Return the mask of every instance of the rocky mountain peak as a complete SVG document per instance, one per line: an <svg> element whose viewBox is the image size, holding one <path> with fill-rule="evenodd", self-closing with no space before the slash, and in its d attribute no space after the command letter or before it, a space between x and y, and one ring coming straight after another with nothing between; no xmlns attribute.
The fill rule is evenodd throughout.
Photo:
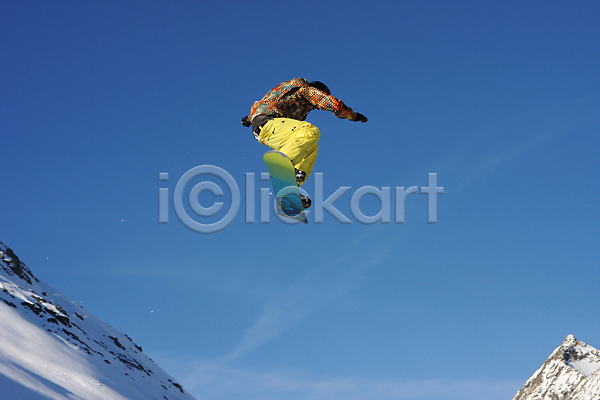
<svg viewBox="0 0 600 400"><path fill-rule="evenodd" d="M31 285L34 282L38 282L37 278L34 277L32 273L11 249L7 247L0 241L0 260L4 261L0 265L0 266L5 272L11 276L16 276Z"/></svg>
<svg viewBox="0 0 600 400"><path fill-rule="evenodd" d="M587 400L599 397L600 379L600 351L587 344L577 340L573 335L568 335L561 345L557 347L542 365L517 393L512 400Z"/></svg>
<svg viewBox="0 0 600 400"><path fill-rule="evenodd" d="M160 368L126 335L98 319L57 290L37 279L12 250L0 242L0 343L0 383L2 399L81 398L88 400L103 400L108 399L123 400L132 399L193 400L192 396L185 392L182 386Z"/></svg>

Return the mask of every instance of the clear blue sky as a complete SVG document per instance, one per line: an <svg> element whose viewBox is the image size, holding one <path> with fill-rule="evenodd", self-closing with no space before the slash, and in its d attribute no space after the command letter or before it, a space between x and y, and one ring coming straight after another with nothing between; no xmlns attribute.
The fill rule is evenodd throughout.
<svg viewBox="0 0 600 400"><path fill-rule="evenodd" d="M509 399L569 333L597 348L600 344L599 240L600 2L436 1L400 2L76 2L2 1L0 17L0 126L2 182L0 240L15 250L36 275L130 337L199 399ZM260 224L260 193L270 182L261 181L263 147L240 122L254 101L279 82L297 77L326 82L334 95L370 119L366 125L338 119L333 114L315 110L308 119L321 129L320 153L314 171L323 173L325 198L342 186L352 187L334 205L353 222L343 225L326 212L322 224L292 226L279 222L271 212L269 224ZM245 204L228 227L211 235L194 232L178 220L171 205L175 186L186 171L203 164L221 167L235 179L245 200L245 175L255 173L255 224L245 223ZM382 224L362 225L349 214L351 194L363 186L386 187L398 187L427 186L427 173L435 173L444 193L438 196L438 223L427 224L427 196L415 193L406 199L404 224ZM169 224L158 224L158 188L169 189ZM381 207L372 194L360 202L362 213L373 216ZM223 198L202 192L199 202L205 207L229 200L227 189ZM313 177L303 186L313 195ZM169 173L169 181L158 181L158 173Z"/></svg>

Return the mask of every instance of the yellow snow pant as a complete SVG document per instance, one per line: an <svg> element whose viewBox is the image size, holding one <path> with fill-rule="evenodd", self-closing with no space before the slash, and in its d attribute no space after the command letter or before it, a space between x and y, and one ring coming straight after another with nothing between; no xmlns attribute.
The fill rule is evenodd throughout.
<svg viewBox="0 0 600 400"><path fill-rule="evenodd" d="M320 132L317 127L307 122L286 118L276 118L267 122L261 129L259 137L259 142L268 146L274 150L281 152L290 158L295 168L305 172L307 180L311 172L315 163L318 151L318 143L320 136Z"/></svg>

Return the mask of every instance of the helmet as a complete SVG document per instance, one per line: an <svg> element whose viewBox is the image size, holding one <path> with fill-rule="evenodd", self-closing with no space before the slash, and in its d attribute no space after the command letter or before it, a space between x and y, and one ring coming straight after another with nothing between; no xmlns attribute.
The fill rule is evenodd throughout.
<svg viewBox="0 0 600 400"><path fill-rule="evenodd" d="M323 83L319 81L311 81L313 82L309 82L309 84L310 86L315 88L330 95L331 95L331 93L328 87Z"/></svg>

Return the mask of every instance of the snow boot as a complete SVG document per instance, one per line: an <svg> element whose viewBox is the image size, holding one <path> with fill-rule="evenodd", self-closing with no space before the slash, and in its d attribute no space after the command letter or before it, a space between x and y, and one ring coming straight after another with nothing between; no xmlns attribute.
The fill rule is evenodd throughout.
<svg viewBox="0 0 600 400"><path fill-rule="evenodd" d="M297 183L299 184L303 183L306 179L306 173L303 171L296 169L295 170L295 175Z"/></svg>
<svg viewBox="0 0 600 400"><path fill-rule="evenodd" d="M301 199L304 209L308 209L311 205L312 203L311 199L307 196L305 196L301 194L301 196L300 194Z"/></svg>

